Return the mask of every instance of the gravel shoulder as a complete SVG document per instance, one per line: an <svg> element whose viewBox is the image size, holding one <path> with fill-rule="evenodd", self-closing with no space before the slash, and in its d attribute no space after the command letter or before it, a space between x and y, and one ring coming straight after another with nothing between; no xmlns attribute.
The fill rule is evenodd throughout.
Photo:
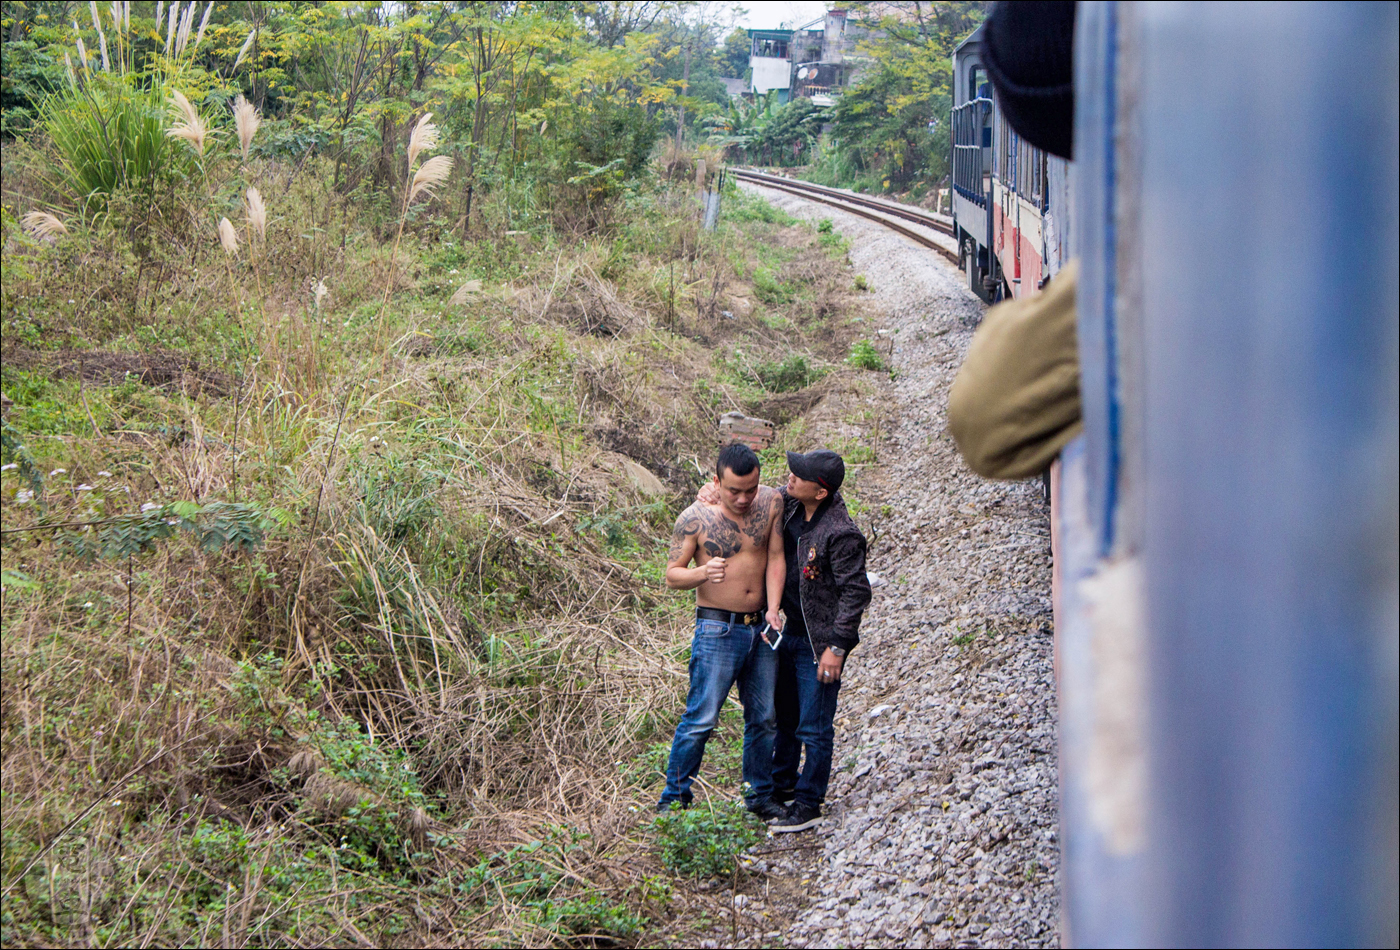
<svg viewBox="0 0 1400 950"><path fill-rule="evenodd" d="M883 388L890 420L877 447L878 465L861 476L861 494L873 532L869 567L890 582L877 590L848 669L837 718L836 760L824 824L809 832L768 839L744 860L750 873L732 896L733 919L704 944L715 946L1045 947L1058 945L1056 716L1050 595L1049 512L1039 480L1016 483L988 482L965 469L945 428L946 394L985 306L963 286L961 273L931 253L869 221L773 189L753 189L795 217L830 221L848 239L854 272L865 275L889 340L896 379Z"/></svg>

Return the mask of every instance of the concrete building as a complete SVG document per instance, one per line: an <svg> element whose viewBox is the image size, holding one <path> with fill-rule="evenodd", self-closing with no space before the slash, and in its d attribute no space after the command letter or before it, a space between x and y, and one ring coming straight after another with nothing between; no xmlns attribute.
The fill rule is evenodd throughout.
<svg viewBox="0 0 1400 950"><path fill-rule="evenodd" d="M748 30L751 46L749 91L759 94L775 92L784 104L792 98L808 98L818 105L832 105L842 89L854 79L859 67L858 59L851 56L855 41L866 33L862 28L849 23L845 9L832 9L818 19L794 29Z"/></svg>

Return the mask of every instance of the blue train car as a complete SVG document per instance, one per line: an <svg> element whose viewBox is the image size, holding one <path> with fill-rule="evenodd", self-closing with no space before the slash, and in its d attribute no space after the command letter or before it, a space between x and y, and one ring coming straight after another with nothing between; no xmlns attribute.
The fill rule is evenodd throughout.
<svg viewBox="0 0 1400 950"><path fill-rule="evenodd" d="M1069 169L1067 249L1080 259L1078 334L1085 433L1063 452L1054 481L1057 664L1061 714L1062 908L1066 944L1082 946L1395 946L1397 942L1397 676L1400 609L1397 598L1400 273L1397 196L1398 38L1397 4L1201 4L1082 2L1076 27L1075 161ZM968 59L959 99L970 137L954 166L960 227L982 247L994 247L985 170L997 128ZM994 277L1007 267L995 254L976 263Z"/></svg>

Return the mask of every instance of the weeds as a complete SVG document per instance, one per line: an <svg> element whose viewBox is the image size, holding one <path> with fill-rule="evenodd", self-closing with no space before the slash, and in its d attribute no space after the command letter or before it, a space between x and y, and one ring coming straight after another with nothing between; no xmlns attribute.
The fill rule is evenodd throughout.
<svg viewBox="0 0 1400 950"><path fill-rule="evenodd" d="M210 188L165 197L180 213L145 212L128 185L52 244L26 235L6 208L4 392L15 400L4 429L3 642L5 943L238 944L426 943L550 945L637 941L668 900L636 814L646 776L617 767L661 746L683 704L688 623L662 585L666 534L711 457L715 411L781 397L794 400L784 438L805 438L800 416L848 344L817 303L850 279L795 260L827 260L810 232L755 199L732 200L717 233L699 234L684 190L635 186L626 214L606 239L576 242L543 229L529 241L466 238L421 198L406 215L364 193L337 193L329 159L276 163L266 144L287 131L271 122L243 147L205 144ZM682 874L718 873L759 829L719 803L708 826L695 808L667 846ZM735 342L752 355L742 371L713 373L712 348ZM764 279L784 322L777 334L747 302ZM213 229L220 216L238 223L239 257L226 256ZM707 769L737 770L738 749L716 743ZM478 221L513 216L487 196ZM646 487L622 474L625 462L651 473ZM28 180L6 169L7 198Z"/></svg>
<svg viewBox="0 0 1400 950"><path fill-rule="evenodd" d="M655 818L655 831L663 865L680 875L695 878L724 878L733 874L738 855L762 839L765 832L761 820L749 813L742 803L731 801L694 806L686 809L675 807Z"/></svg>
<svg viewBox="0 0 1400 950"><path fill-rule="evenodd" d="M887 371L887 365L870 340L858 340L852 345L846 363L863 370L882 372Z"/></svg>

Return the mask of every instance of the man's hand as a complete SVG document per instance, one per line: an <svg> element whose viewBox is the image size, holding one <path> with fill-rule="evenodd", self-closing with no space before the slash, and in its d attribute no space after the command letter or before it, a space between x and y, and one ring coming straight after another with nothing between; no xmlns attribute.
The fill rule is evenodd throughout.
<svg viewBox="0 0 1400 950"><path fill-rule="evenodd" d="M696 499L699 503L707 505L716 505L720 503L721 497L719 490L712 480L704 484L697 493Z"/></svg>
<svg viewBox="0 0 1400 950"><path fill-rule="evenodd" d="M824 684L834 683L840 680L844 658L836 656L828 646L823 653L819 661L817 675L819 683Z"/></svg>
<svg viewBox="0 0 1400 950"><path fill-rule="evenodd" d="M719 583L723 582L725 575L726 558L721 557L715 557L708 560L704 566L705 574L710 581L714 583Z"/></svg>
<svg viewBox="0 0 1400 950"><path fill-rule="evenodd" d="M781 631L784 627L781 616L777 607L767 611L765 615L765 619L769 626L775 631Z"/></svg>

